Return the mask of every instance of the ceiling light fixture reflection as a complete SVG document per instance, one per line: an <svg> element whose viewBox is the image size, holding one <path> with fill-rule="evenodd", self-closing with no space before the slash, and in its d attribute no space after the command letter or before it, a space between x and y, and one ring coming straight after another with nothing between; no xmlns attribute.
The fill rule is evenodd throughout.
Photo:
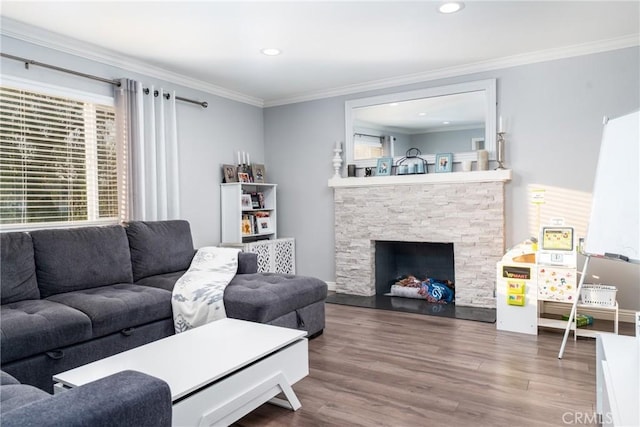
<svg viewBox="0 0 640 427"><path fill-rule="evenodd" d="M283 52L279 49L275 48L265 48L261 50L261 53L268 56L276 56L281 54Z"/></svg>
<svg viewBox="0 0 640 427"><path fill-rule="evenodd" d="M449 14L457 12L463 9L465 5L464 4L463 2L444 2L438 7L438 11L441 13L445 14Z"/></svg>

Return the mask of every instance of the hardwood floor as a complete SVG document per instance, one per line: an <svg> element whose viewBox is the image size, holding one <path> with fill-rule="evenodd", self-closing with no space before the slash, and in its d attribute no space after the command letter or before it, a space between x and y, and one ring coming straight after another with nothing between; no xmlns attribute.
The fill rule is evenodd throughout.
<svg viewBox="0 0 640 427"><path fill-rule="evenodd" d="M560 332L546 332L533 336L496 331L495 324L331 304L326 304L326 327L323 335L310 341L310 375L293 386L303 406L296 413L266 403L237 422L236 426L527 426L594 425L595 397L595 339L569 340L562 360L557 358L562 336Z"/></svg>

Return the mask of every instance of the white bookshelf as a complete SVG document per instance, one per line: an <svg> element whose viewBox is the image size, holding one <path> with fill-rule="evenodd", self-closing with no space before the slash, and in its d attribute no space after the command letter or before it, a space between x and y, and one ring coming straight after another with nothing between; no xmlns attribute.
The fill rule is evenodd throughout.
<svg viewBox="0 0 640 427"><path fill-rule="evenodd" d="M247 243L265 239L273 240L277 238L277 221L276 184L256 183L222 183L221 186L221 241L223 245ZM261 233L257 231L251 234L244 234L242 228L242 220L244 215L254 215L260 212L265 212L269 215L271 226L271 231L267 233ZM264 208L243 208L242 203L242 194L263 193Z"/></svg>

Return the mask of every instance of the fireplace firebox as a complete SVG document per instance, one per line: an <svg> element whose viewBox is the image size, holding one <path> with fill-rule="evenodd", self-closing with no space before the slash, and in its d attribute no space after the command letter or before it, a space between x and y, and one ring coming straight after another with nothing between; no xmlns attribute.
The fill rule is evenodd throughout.
<svg viewBox="0 0 640 427"><path fill-rule="evenodd" d="M428 278L444 281L448 280L455 283L454 243L409 242L399 241L375 241L375 272L376 294L381 295L389 293L392 285L399 280L407 276L411 275L422 281Z"/></svg>

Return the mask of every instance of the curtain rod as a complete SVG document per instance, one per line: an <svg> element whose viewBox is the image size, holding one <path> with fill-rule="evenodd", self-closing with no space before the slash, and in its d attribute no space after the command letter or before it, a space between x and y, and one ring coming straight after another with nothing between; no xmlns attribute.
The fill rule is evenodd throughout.
<svg viewBox="0 0 640 427"><path fill-rule="evenodd" d="M383 139L384 137L384 135L373 135L361 133L354 133L354 136L358 136L363 137L361 136L368 137Z"/></svg>
<svg viewBox="0 0 640 427"><path fill-rule="evenodd" d="M76 71L36 61L13 55L0 52L0 56L25 63L25 68L28 69L30 65L38 66L86 78L110 84L119 87L121 86L120 81L108 79L97 76ZM207 108L209 104L205 101L198 101L176 96L176 100L187 102L199 105L203 108Z"/></svg>
<svg viewBox="0 0 640 427"><path fill-rule="evenodd" d="M176 100L192 103L200 105L204 108L208 108L208 103L205 101L200 102L202 101L193 100L177 96L175 96ZM144 94L147 95L151 92L149 88L144 88L143 91ZM170 94L168 93L164 93L163 95L168 101L170 98ZM159 96L159 91L155 89L153 94L155 97Z"/></svg>

